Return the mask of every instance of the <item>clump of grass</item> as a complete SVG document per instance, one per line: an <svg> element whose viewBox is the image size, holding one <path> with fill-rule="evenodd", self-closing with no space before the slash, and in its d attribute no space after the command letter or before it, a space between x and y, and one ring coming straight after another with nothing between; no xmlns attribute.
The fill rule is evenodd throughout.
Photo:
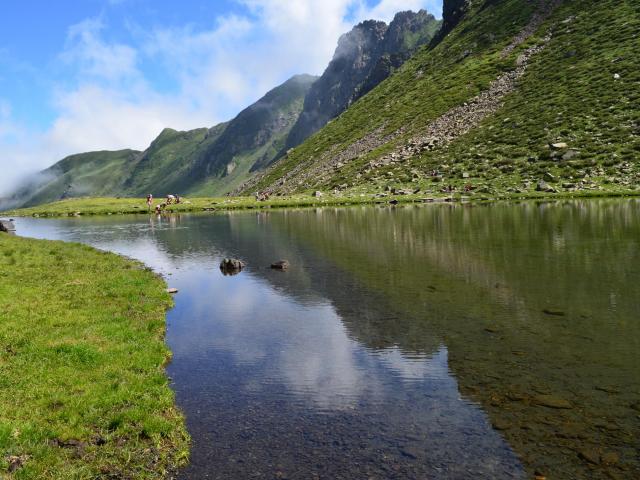
<svg viewBox="0 0 640 480"><path fill-rule="evenodd" d="M0 256L3 266L0 276L0 477L25 479L94 478L164 478L167 473L186 462L188 455L188 438L182 414L174 407L174 397L163 368L171 355L164 342L165 312L172 304L163 281L139 263L81 245L28 239L0 234Z"/></svg>

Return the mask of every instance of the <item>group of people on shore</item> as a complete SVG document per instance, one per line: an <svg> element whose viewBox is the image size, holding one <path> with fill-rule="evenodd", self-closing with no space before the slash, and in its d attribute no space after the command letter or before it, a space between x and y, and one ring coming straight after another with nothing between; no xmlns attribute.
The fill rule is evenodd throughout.
<svg viewBox="0 0 640 480"><path fill-rule="evenodd" d="M170 194L166 197L165 201L155 206L155 213L160 214L164 211L167 206L173 204L179 204L183 202L183 199L179 195L175 194ZM146 202L148 207L148 210L151 211L153 207L153 194L148 194L146 198Z"/></svg>

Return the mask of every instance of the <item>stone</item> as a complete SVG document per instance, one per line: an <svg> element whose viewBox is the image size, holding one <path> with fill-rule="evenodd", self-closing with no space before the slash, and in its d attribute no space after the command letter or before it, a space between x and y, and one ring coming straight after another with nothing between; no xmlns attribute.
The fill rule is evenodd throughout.
<svg viewBox="0 0 640 480"><path fill-rule="evenodd" d="M167 291L167 293L172 294L178 293L178 289L174 288L168 288Z"/></svg>
<svg viewBox="0 0 640 480"><path fill-rule="evenodd" d="M617 73L615 74L613 75L615 76L613 76L615 80L619 80L621 79L621 75Z"/></svg>
<svg viewBox="0 0 640 480"><path fill-rule="evenodd" d="M536 191L543 192L555 192L555 190L544 181L542 181L542 180L538 182L536 187Z"/></svg>
<svg viewBox="0 0 640 480"><path fill-rule="evenodd" d="M549 172L545 172L543 176L543 180L546 182L554 182L556 181L556 177L550 173Z"/></svg>
<svg viewBox="0 0 640 480"><path fill-rule="evenodd" d="M272 269L282 270L286 270L288 269L290 265L288 261L286 260L279 260L279 261L272 263L271 266Z"/></svg>
<svg viewBox="0 0 640 480"><path fill-rule="evenodd" d="M562 157L563 160L566 161L571 160L577 156L579 152L575 150L568 150Z"/></svg>
<svg viewBox="0 0 640 480"><path fill-rule="evenodd" d="M323 196L323 193L319 191L315 191L313 194L314 197L319 197Z"/></svg>
<svg viewBox="0 0 640 480"><path fill-rule="evenodd" d="M555 150L563 150L568 148L569 147L567 143L563 142L557 142L559 143L554 143L550 144L550 147Z"/></svg>
<svg viewBox="0 0 640 480"><path fill-rule="evenodd" d="M15 232L15 226L12 220L0 220L0 231L9 233L14 232Z"/></svg>
<svg viewBox="0 0 640 480"><path fill-rule="evenodd" d="M462 174L462 178L465 179L466 179L470 178L470 174L467 172L463 172Z"/></svg>
<svg viewBox="0 0 640 480"><path fill-rule="evenodd" d="M605 453L601 456L601 460L603 464L610 465L614 465L618 463L620 459L618 454L615 452L610 451Z"/></svg>
<svg viewBox="0 0 640 480"><path fill-rule="evenodd" d="M596 465L600 463L601 459L599 454L596 450L592 449L583 449L578 452L579 458L588 462Z"/></svg>
<svg viewBox="0 0 640 480"><path fill-rule="evenodd" d="M492 423L493 427L497 430L502 431L510 429L514 426L513 425L512 423L506 420L500 419L495 419Z"/></svg>
<svg viewBox="0 0 640 480"><path fill-rule="evenodd" d="M534 396L533 400L536 405L554 409L572 409L573 407L571 403L566 400L556 396L548 394L542 394Z"/></svg>
<svg viewBox="0 0 640 480"><path fill-rule="evenodd" d="M244 262L238 259L230 258L224 258L220 264L220 268L221 272L225 275L234 275L240 272L245 266Z"/></svg>

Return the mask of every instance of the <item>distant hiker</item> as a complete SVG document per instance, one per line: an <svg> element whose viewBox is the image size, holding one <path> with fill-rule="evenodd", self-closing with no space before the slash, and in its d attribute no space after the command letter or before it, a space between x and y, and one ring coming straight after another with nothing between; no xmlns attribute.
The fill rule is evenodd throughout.
<svg viewBox="0 0 640 480"><path fill-rule="evenodd" d="M175 196L171 194L169 194L168 196L167 194L166 203L167 205L171 205L175 200Z"/></svg>
<svg viewBox="0 0 640 480"><path fill-rule="evenodd" d="M161 206L159 203L155 208L155 213L159 215L160 213L161 215L162 208L161 210Z"/></svg>
<svg viewBox="0 0 640 480"><path fill-rule="evenodd" d="M180 204L181 203L181 199L179 195L177 194L175 194L175 202L176 204Z"/></svg>
<svg viewBox="0 0 640 480"><path fill-rule="evenodd" d="M146 202L148 206L148 210L151 210L152 206L153 199L153 195L152 194L148 194L146 198Z"/></svg>

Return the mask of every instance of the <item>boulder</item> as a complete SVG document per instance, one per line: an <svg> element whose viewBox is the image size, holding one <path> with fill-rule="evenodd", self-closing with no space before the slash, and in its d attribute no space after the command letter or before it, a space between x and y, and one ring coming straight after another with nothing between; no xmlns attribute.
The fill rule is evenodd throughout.
<svg viewBox="0 0 640 480"><path fill-rule="evenodd" d="M5 232L15 232L15 226L12 220L0 220L0 231Z"/></svg>
<svg viewBox="0 0 640 480"><path fill-rule="evenodd" d="M536 191L543 192L551 192L549 193L555 192L555 189L546 183L546 182L542 180L538 182L536 187Z"/></svg>
<svg viewBox="0 0 640 480"><path fill-rule="evenodd" d="M234 275L240 272L245 266L244 262L238 259L230 258L224 258L220 264L220 268L221 272L225 275Z"/></svg>
<svg viewBox="0 0 640 480"><path fill-rule="evenodd" d="M577 156L579 152L575 150L568 150L562 157L563 160L566 161L571 160Z"/></svg>
<svg viewBox="0 0 640 480"><path fill-rule="evenodd" d="M288 261L286 260L279 260L279 261L272 263L271 266L272 269L282 270L286 270L288 269L290 265Z"/></svg>
<svg viewBox="0 0 640 480"><path fill-rule="evenodd" d="M178 289L174 288L168 288L167 291L167 293L172 294L178 293Z"/></svg>
<svg viewBox="0 0 640 480"><path fill-rule="evenodd" d="M555 150L563 150L568 148L569 147L567 143L561 142L557 142L559 143L554 143L550 144L550 147Z"/></svg>

